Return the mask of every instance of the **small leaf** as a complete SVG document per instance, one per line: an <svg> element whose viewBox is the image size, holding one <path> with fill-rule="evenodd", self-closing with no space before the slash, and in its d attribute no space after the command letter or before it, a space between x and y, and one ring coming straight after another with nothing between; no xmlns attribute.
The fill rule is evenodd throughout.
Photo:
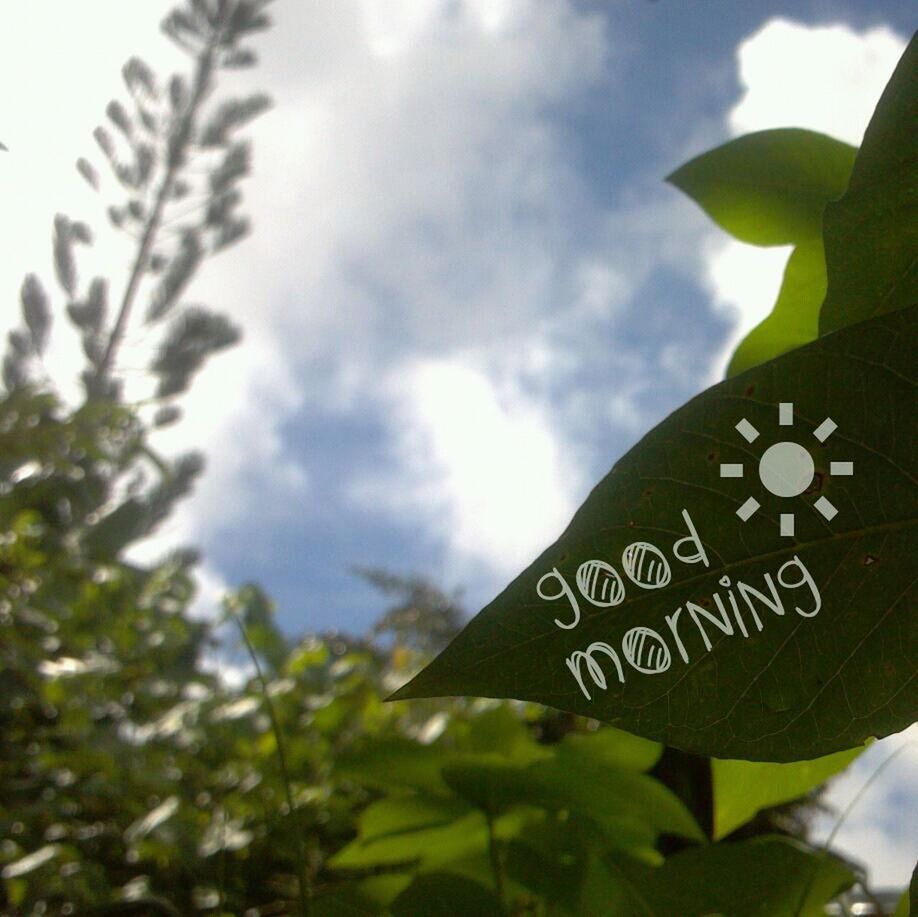
<svg viewBox="0 0 918 917"><path fill-rule="evenodd" d="M111 100L106 108L106 113L108 117L112 122L122 133L128 139L132 138L133 131L130 119L123 105L118 100Z"/></svg>
<svg viewBox="0 0 918 917"><path fill-rule="evenodd" d="M138 188L142 188L146 186L152 173L155 162L155 157L153 147L146 143L137 145L134 172L134 185Z"/></svg>
<svg viewBox="0 0 918 917"><path fill-rule="evenodd" d="M37 354L42 353L47 342L47 337L51 324L51 314L47 296L37 276L29 273L24 280L20 294L23 317L31 338L33 350Z"/></svg>
<svg viewBox="0 0 918 917"><path fill-rule="evenodd" d="M98 126L93 132L93 136L103 153L110 162L114 161L115 153L114 144L109 133L102 126Z"/></svg>
<svg viewBox="0 0 918 917"><path fill-rule="evenodd" d="M793 244L821 237L821 217L825 204L844 193L856 151L853 147L819 133L800 129L774 129L741 136L695 158L672 173L667 179L699 204L722 228L742 241L763 246Z"/></svg>
<svg viewBox="0 0 918 917"><path fill-rule="evenodd" d="M476 617L435 660L392 698L467 695L517 698L596 718L684 750L724 758L785 761L823 756L908 727L918 708L918 683L913 662L918 646L911 567L918 547L918 492L913 475L917 306L829 335L711 388L680 408L642 439L594 489L560 538ZM789 441L773 457L792 452L803 464L791 498L772 479L770 462L759 467L766 450ZM792 514L793 534L784 534L783 514Z"/></svg>
<svg viewBox="0 0 918 917"><path fill-rule="evenodd" d="M193 375L210 355L237 342L241 333L227 318L198 307L189 307L171 325L151 369L160 379L157 394L159 398L175 395L186 389Z"/></svg>
<svg viewBox="0 0 918 917"><path fill-rule="evenodd" d="M196 232L190 230L183 233L178 253L174 256L154 293L146 317L147 321L155 321L166 315L175 305L179 297L190 282L204 256L200 241Z"/></svg>
<svg viewBox="0 0 918 917"><path fill-rule="evenodd" d="M170 103L174 111L179 112L186 106L188 99L188 95L187 88L183 79L180 75L176 74L170 78L168 90Z"/></svg>
<svg viewBox="0 0 918 917"><path fill-rule="evenodd" d="M181 409L174 405L169 405L157 410L154 416L153 423L155 427L160 428L170 425L178 421L181 417Z"/></svg>
<svg viewBox="0 0 918 917"><path fill-rule="evenodd" d="M133 92L141 90L151 96L157 96L157 90L153 71L143 60L135 56L130 58L121 70L126 86Z"/></svg>
<svg viewBox="0 0 918 917"><path fill-rule="evenodd" d="M70 234L73 241L90 246L92 242L92 234L87 224L81 221L72 221L70 224Z"/></svg>
<svg viewBox="0 0 918 917"><path fill-rule="evenodd" d="M271 107L271 100L267 95L257 94L245 99L232 100L222 104L217 110L203 130L200 140L201 145L205 147L222 145L227 142L229 133L241 127Z"/></svg>
<svg viewBox="0 0 918 917"><path fill-rule="evenodd" d="M2 366L2 375L3 383L6 389L11 392L25 385L28 378L26 367L24 362L19 355L11 352L4 355Z"/></svg>
<svg viewBox="0 0 918 917"><path fill-rule="evenodd" d="M149 510L143 502L136 499L128 499L90 528L83 537L83 545L88 555L103 562L115 559L122 549L146 533L149 519Z"/></svg>
<svg viewBox="0 0 918 917"><path fill-rule="evenodd" d="M730 377L813 341L818 337L819 312L825 295L826 285L824 254L821 240L814 239L799 243L788 260L779 294L771 313L742 340L731 358L726 374Z"/></svg>
<svg viewBox="0 0 918 917"><path fill-rule="evenodd" d="M775 763L712 759L712 770L714 805L714 840L723 838L755 816L760 810L802 797L847 766L864 751L863 746L812 760L779 764Z"/></svg>
<svg viewBox="0 0 918 917"><path fill-rule="evenodd" d="M67 294L72 297L75 293L76 281L76 268L73 253L73 239L70 220L62 214L57 214L54 220L53 246L55 271L58 281Z"/></svg>
<svg viewBox="0 0 918 917"><path fill-rule="evenodd" d="M98 190L99 186L98 175L96 171L89 161L82 157L77 160L76 167L81 175L94 190Z"/></svg>
<svg viewBox="0 0 918 917"><path fill-rule="evenodd" d="M257 57L254 51L247 49L240 49L229 53L224 56L221 61L221 65L228 69L239 69L252 66L257 63Z"/></svg>
<svg viewBox="0 0 918 917"><path fill-rule="evenodd" d="M230 189L219 194L208 202L205 217L205 223L210 226L219 226L226 223L231 217L231 210L238 205L241 199L241 193L236 189Z"/></svg>
<svg viewBox="0 0 918 917"><path fill-rule="evenodd" d="M245 237L250 230L250 221L244 217L238 219L232 218L228 219L220 225L216 237L213 250L216 252L226 248Z"/></svg>
<svg viewBox="0 0 918 917"><path fill-rule="evenodd" d="M248 174L250 168L251 152L250 144L246 142L232 144L226 154L219 167L210 175L209 182L212 195L218 195L228 189L234 182Z"/></svg>
<svg viewBox="0 0 918 917"><path fill-rule="evenodd" d="M850 324L916 304L918 281L918 61L918 37L913 37L882 95L866 131L845 196L825 209L824 232L828 282L828 291L820 313L820 334L825 334Z"/></svg>

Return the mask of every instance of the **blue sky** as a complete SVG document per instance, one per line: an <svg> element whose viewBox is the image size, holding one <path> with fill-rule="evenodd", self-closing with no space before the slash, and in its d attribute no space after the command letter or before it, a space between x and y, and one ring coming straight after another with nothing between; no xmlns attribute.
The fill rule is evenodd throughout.
<svg viewBox="0 0 918 917"><path fill-rule="evenodd" d="M279 620L288 633L334 628L362 633L385 606L381 598L348 571L354 564L429 575L448 589L464 587L467 607L474 612L559 533L592 485L652 425L719 376L732 343L768 311L788 252L732 244L662 178L686 159L741 132L775 126L808 126L856 143L915 20L911 3L683 0L407 0L304 3L278 0L275 29L259 42L263 65L237 82L239 91L267 90L277 105L252 128L256 171L244 191L256 229L250 240L207 266L193 296L228 312L245 328L245 343L207 368L187 401L187 421L160 440L163 449L203 448L209 473L194 497L146 549L149 555L186 540L205 550L199 613L209 614L223 588L256 579L277 599ZM91 219L99 206L80 185L71 163L93 149L90 136L108 98L119 92L118 69L131 52L164 66L180 64L155 29L166 4L35 2L13 6L0 41L0 82L9 94L0 108L0 137L10 148L0 172L0 196L17 219L0 221L3 324L14 324L17 287L27 269L51 276L48 239L54 211ZM902 774L854 829L891 881L905 869ZM60 333L52 340L53 367L66 386L78 367L73 342ZM126 255L116 241L100 241L94 256L109 275ZM74 34L93 44L88 57Z"/></svg>

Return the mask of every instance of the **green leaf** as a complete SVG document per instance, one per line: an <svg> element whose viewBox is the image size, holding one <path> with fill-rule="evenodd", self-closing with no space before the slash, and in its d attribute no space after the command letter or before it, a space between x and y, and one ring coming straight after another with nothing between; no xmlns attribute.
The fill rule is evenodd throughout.
<svg viewBox="0 0 918 917"><path fill-rule="evenodd" d="M909 914L918 914L918 865L917 863L910 881L908 892L909 904Z"/></svg>
<svg viewBox="0 0 918 917"><path fill-rule="evenodd" d="M576 813L592 819L604 828L619 847L644 846L659 833L669 833L704 842L703 833L680 799L657 780L604 762L560 754L556 758L521 767L506 763L477 761L447 765L443 770L444 779L455 792L487 813L496 814L516 805L530 805Z"/></svg>
<svg viewBox="0 0 918 917"><path fill-rule="evenodd" d="M775 763L712 759L712 770L714 801L714 840L722 838L750 820L761 809L787 802L803 796L849 765L864 749L860 747L812 760L779 764Z"/></svg>
<svg viewBox="0 0 918 917"><path fill-rule="evenodd" d="M776 915L800 917L821 917L824 913L824 904L854 883L854 875L838 859L822 854L815 855L793 840L767 837L736 844L719 844L704 848L685 851L666 860L662 867L653 871L644 889L657 917L701 917L712 914L721 914L727 917L772 917Z"/></svg>
<svg viewBox="0 0 918 917"><path fill-rule="evenodd" d="M468 695L527 699L599 719L678 748L722 758L785 761L823 756L901 730L913 722L918 704L913 580L916 504L914 423L916 355L916 308L887 315L826 337L713 387L679 409L641 440L595 488L560 538L483 610L437 658L392 698ZM761 485L757 465L767 449L785 440L803 443L815 467L809 487L798 497L778 497ZM795 513L795 536L780 535L779 514ZM720 463L744 465L744 477L719 477ZM761 434L750 444L735 426L745 419ZM779 404L793 404L793 427L779 424ZM832 475L831 462L853 462L854 476ZM737 513L751 496L761 505L744 523ZM838 428L825 436L827 416Z"/></svg>
<svg viewBox="0 0 918 917"><path fill-rule="evenodd" d="M374 788L402 790L409 789L435 794L446 794L447 788L439 772L446 760L442 751L434 746L427 746L399 737L386 737L365 742L362 747L345 752L338 757L335 769L337 774Z"/></svg>
<svg viewBox="0 0 918 917"><path fill-rule="evenodd" d="M742 241L764 246L781 245L821 238L821 214L826 203L844 193L856 151L853 147L816 132L800 129L774 129L744 135L696 157L668 176L667 180L697 202L722 228Z"/></svg>
<svg viewBox="0 0 918 917"><path fill-rule="evenodd" d="M885 89L867 129L852 172L849 188L841 199L827 207L824 216L824 237L828 278L828 292L820 314L821 335L854 323L915 304L918 281L918 42L913 38Z"/></svg>
<svg viewBox="0 0 918 917"><path fill-rule="evenodd" d="M502 704L475 716L468 721L463 749L472 752L487 752L501 755L517 764L524 764L550 755L546 747L535 742L530 731L519 715L507 704Z"/></svg>
<svg viewBox="0 0 918 917"><path fill-rule="evenodd" d="M632 917L654 917L655 913L652 903L646 896L646 889L642 888L640 883L633 880L621 867L618 858L607 856L603 858L592 854L588 860L580 891L580 898L576 912L579 917L604 917L609 914L626 914Z"/></svg>
<svg viewBox="0 0 918 917"><path fill-rule="evenodd" d="M430 873L419 877L393 901L391 908L393 917L455 917L459 913L465 917L501 917L506 913L499 899L491 890L469 879L448 873Z"/></svg>
<svg viewBox="0 0 918 917"><path fill-rule="evenodd" d="M819 312L826 293L825 259L821 240L816 239L802 242L794 249L786 265L781 288L772 312L747 334L735 350L725 374L730 377L813 341L818 337Z"/></svg>
<svg viewBox="0 0 918 917"><path fill-rule="evenodd" d="M416 796L391 796L373 803L364 810L359 819L360 833L362 839L369 840L410 831L419 830L448 824L468 814L471 808L465 803L458 800Z"/></svg>
<svg viewBox="0 0 918 917"><path fill-rule="evenodd" d="M607 726L590 733L571 733L566 736L560 746L561 754L570 759L590 760L642 772L650 769L656 764L662 753L662 744Z"/></svg>
<svg viewBox="0 0 918 917"><path fill-rule="evenodd" d="M448 823L365 840L361 838L351 842L328 861L334 869L347 869L418 862L427 868L438 867L476 854L487 849L489 840L487 826L484 816L476 811ZM530 812L516 811L494 820L495 835L503 839L517 836L532 817Z"/></svg>

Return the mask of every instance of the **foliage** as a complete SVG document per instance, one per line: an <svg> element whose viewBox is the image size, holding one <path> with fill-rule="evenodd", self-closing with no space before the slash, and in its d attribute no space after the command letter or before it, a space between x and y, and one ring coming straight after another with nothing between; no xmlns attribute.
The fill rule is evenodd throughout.
<svg viewBox="0 0 918 917"><path fill-rule="evenodd" d="M203 464L198 456L164 459L149 442L154 427L178 419L178 398L210 355L236 341L239 332L223 318L183 300L203 260L242 237L248 224L236 212L251 150L235 133L269 104L263 95L208 105L220 70L252 65L255 53L241 41L268 24L263 0L192 0L168 15L163 29L192 59L192 74L162 81L137 57L122 70L131 106L113 100L95 137L125 198L109 209L112 224L135 235L138 247L117 310L109 309L107 277L81 284L77 249L94 241L88 226L61 215L54 222L55 277L87 358L81 404L64 404L42 371L55 305L37 277L27 276L21 293L22 327L9 335L0 417L0 908L9 913L281 914L300 908L314 915L572 915L812 914L860 878L853 866L785 835L764 809L805 797L857 752L783 765L711 760L536 703L459 698L388 705L383 700L455 636L465 618L456 596L445 595L423 578L360 570L392 602L366 640L332 633L293 640L278 630L269 596L247 583L226 598L223 620L203 620L193 614L195 551L178 550L146 566L130 561L132 547L156 530L191 487ZM795 256L816 243L812 215L829 193L841 193L851 153L826 139L776 133L768 142L786 170L806 159L808 186L783 194L785 210L805 200ZM117 357L144 298L143 329L154 341L143 402L127 401ZM695 167L693 193L730 201L731 220L752 228L742 195L719 191L702 158ZM780 330L802 307L783 294L773 339L755 351L765 359L804 341ZM861 326L816 346L826 365L876 332ZM225 624L236 621L258 671L238 671ZM752 137L734 165L753 164L766 176L772 167ZM101 185L96 167L81 158L77 171L93 186ZM867 565L875 583L887 575L885 563ZM702 400L700 412L716 424L716 411ZM888 316L873 327L890 328L901 316ZM834 172L817 158L836 157ZM854 608L851 626L865 627Z"/></svg>
<svg viewBox="0 0 918 917"><path fill-rule="evenodd" d="M892 313L841 331L709 389L670 416L635 446L594 489L560 538L478 615L441 655L395 698L472 694L537 701L605 721L692 752L753 760L789 761L829 754L908 727L918 702L908 635L914 619L907 592L916 548L916 492L909 476L913 442L895 431L907 429L914 405L914 309ZM816 481L805 501L831 500L839 514L829 521L809 505L798 509L794 539L779 532L780 500L743 478L720 480L719 463L747 463L786 434L778 424L777 404L793 397L798 430L810 438L827 415L844 431L816 452ZM600 592L585 574L598 557L617 594ZM732 428L742 417L762 433L755 450ZM751 493L761 500L760 511L745 524L734 515ZM853 459L857 475L833 480L831 464ZM632 550L653 556L642 568L628 561ZM875 392L870 412L863 409L862 386Z"/></svg>
<svg viewBox="0 0 918 917"><path fill-rule="evenodd" d="M918 279L915 252L918 247L918 221L914 220L918 197L918 37L913 37L883 94L868 127L845 194L826 208L824 223L826 258L829 271L828 295L820 313L820 333L826 333L864 319L915 304L915 289Z"/></svg>
<svg viewBox="0 0 918 917"><path fill-rule="evenodd" d="M736 351L745 365L771 358L700 394L644 437L593 490L564 533L394 699L465 693L543 701L702 754L767 761L793 761L839 751L905 728L915 720L918 698L913 661L915 637L911 559L915 556L918 497L913 475L913 428L916 309L908 280L915 261L914 231L899 232L910 205L901 183L914 185L914 84L918 62L912 41L878 106L852 168L851 184L839 202L823 206L843 185L852 157L845 146L806 131L768 131L742 138L688 163L670 177L733 233L761 244L797 242L775 310ZM794 336L774 333L807 290L810 311L823 287L813 275L821 251L813 240L822 207L830 292L822 305L824 336L790 352ZM747 466L767 454L788 445L807 457L800 486L787 491L784 467L777 487L751 493ZM813 447L789 445L781 428L796 423ZM786 496L800 497L800 513L784 515ZM815 313L809 313L803 335L815 334Z"/></svg>

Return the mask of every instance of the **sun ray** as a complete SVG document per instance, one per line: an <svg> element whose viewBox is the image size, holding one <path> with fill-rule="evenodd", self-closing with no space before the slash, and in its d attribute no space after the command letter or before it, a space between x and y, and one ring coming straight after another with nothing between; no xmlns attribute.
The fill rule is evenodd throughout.
<svg viewBox="0 0 918 917"><path fill-rule="evenodd" d="M753 497L750 496L735 513L743 522L747 521L758 509L760 506L759 502Z"/></svg>
<svg viewBox="0 0 918 917"><path fill-rule="evenodd" d="M722 463L720 466L720 478L739 478L743 477L743 465L740 463Z"/></svg>
<svg viewBox="0 0 918 917"><path fill-rule="evenodd" d="M814 436L821 442L825 442L828 437L837 429L837 425L832 419L827 417L814 432Z"/></svg>
<svg viewBox="0 0 918 917"><path fill-rule="evenodd" d="M745 417L736 424L735 428L750 444L759 436L759 432Z"/></svg>
<svg viewBox="0 0 918 917"><path fill-rule="evenodd" d="M815 509L828 520L833 519L838 512L835 506L825 497L821 496L814 504Z"/></svg>

